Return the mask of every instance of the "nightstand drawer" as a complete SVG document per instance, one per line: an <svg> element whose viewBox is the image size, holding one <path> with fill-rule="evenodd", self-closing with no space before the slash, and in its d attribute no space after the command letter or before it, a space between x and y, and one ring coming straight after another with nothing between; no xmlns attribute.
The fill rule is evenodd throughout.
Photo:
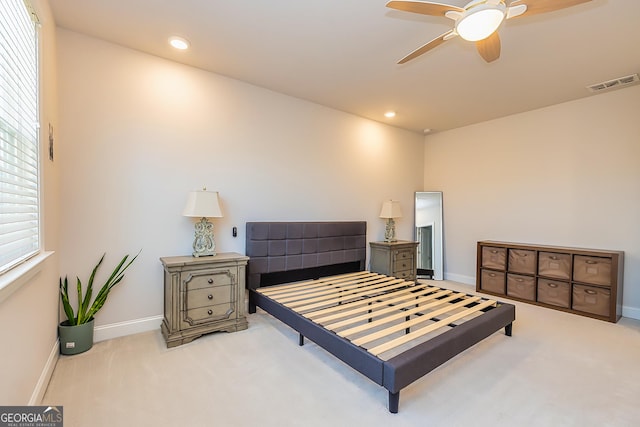
<svg viewBox="0 0 640 427"><path fill-rule="evenodd" d="M203 288L209 288L215 286L230 286L233 282L233 276L229 270L204 270L202 271L194 272L187 275L184 285L184 291L190 291Z"/></svg>
<svg viewBox="0 0 640 427"><path fill-rule="evenodd" d="M220 304L188 310L183 312L183 327L195 326L201 324L207 324L211 322L230 318L234 312L234 305L229 303L224 304Z"/></svg>
<svg viewBox="0 0 640 427"><path fill-rule="evenodd" d="M395 277L406 280L412 280L414 279L415 271L413 270L402 270L400 271L395 271L393 275Z"/></svg>
<svg viewBox="0 0 640 427"><path fill-rule="evenodd" d="M217 286L194 290L186 292L184 299L185 305L184 310L188 310L206 306L233 302L233 287L229 285L226 286Z"/></svg>
<svg viewBox="0 0 640 427"><path fill-rule="evenodd" d="M414 256L414 251L411 249L408 249L404 250L398 250L394 251L394 260L397 262L403 260L413 260Z"/></svg>
<svg viewBox="0 0 640 427"><path fill-rule="evenodd" d="M394 264L394 268L393 266L394 271L411 270L414 268L414 259L411 253L407 254L406 252L402 252L402 253L395 257Z"/></svg>

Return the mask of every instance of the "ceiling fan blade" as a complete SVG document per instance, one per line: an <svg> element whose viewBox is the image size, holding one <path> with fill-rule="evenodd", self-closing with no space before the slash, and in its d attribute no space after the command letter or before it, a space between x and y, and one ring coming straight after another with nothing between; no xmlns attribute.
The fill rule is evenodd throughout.
<svg viewBox="0 0 640 427"><path fill-rule="evenodd" d="M527 10L520 15L514 16L514 18L518 16L527 16L542 13L550 12L573 6L591 1L592 0L514 0L508 5L511 7L523 5L527 5Z"/></svg>
<svg viewBox="0 0 640 427"><path fill-rule="evenodd" d="M437 16L445 16L445 12L451 11L464 12L464 9L457 6L435 3L419 1L401 1L391 0L385 6L393 9L426 15Z"/></svg>
<svg viewBox="0 0 640 427"><path fill-rule="evenodd" d="M424 45L410 53L399 61L398 60L398 64L403 64L429 51L443 43L445 41L451 38L444 39L448 36L453 33L453 29L449 31L430 41Z"/></svg>
<svg viewBox="0 0 640 427"><path fill-rule="evenodd" d="M501 45L500 39L497 31L496 31L487 38L476 42L476 47L479 53L485 61L489 63L495 61L500 57Z"/></svg>

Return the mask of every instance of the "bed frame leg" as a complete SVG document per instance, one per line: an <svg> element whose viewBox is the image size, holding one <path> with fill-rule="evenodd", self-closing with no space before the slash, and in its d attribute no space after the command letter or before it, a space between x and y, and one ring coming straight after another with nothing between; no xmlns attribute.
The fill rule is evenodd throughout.
<svg viewBox="0 0 640 427"><path fill-rule="evenodd" d="M304 336L301 334L299 334L299 346L303 346L304 344Z"/></svg>
<svg viewBox="0 0 640 427"><path fill-rule="evenodd" d="M399 391L394 393L394 392L389 391L388 395L389 397L388 402L389 408L389 412L392 413L398 413L399 403L399 397L400 393Z"/></svg>
<svg viewBox="0 0 640 427"><path fill-rule="evenodd" d="M511 323L506 326L505 327L505 334L508 336L512 336L512 323Z"/></svg>
<svg viewBox="0 0 640 427"><path fill-rule="evenodd" d="M252 292L253 291L249 290L248 307L247 306L248 312L249 314L253 314L256 313L256 303L252 294Z"/></svg>

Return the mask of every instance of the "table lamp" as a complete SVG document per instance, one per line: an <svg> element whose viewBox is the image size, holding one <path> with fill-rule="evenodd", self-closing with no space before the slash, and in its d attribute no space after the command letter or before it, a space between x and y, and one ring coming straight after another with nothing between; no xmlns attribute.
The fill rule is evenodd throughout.
<svg viewBox="0 0 640 427"><path fill-rule="evenodd" d="M203 190L195 191L190 192L188 198L186 205L183 211L183 216L201 218L195 225L195 238L193 244L193 257L210 256L216 256L213 230L213 224L206 219L208 218L219 217L223 216L219 205L218 192L212 192L203 187Z"/></svg>
<svg viewBox="0 0 640 427"><path fill-rule="evenodd" d="M400 218L402 215L399 202L397 201L390 200L383 203L380 215L380 218L384 218L388 220L387 221L385 231L385 242L393 242L397 240L395 237L395 218Z"/></svg>

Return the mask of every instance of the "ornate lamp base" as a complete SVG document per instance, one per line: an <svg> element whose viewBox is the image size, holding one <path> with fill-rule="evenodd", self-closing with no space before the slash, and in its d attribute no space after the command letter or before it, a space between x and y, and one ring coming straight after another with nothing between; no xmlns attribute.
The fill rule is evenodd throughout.
<svg viewBox="0 0 640 427"><path fill-rule="evenodd" d="M395 222L393 218L388 218L387 221L385 231L385 241L388 242L393 242L398 240L395 237Z"/></svg>
<svg viewBox="0 0 640 427"><path fill-rule="evenodd" d="M212 256L216 256L215 248L215 244L213 232L213 224L203 217L199 222L195 224L195 238L193 244L193 257Z"/></svg>

